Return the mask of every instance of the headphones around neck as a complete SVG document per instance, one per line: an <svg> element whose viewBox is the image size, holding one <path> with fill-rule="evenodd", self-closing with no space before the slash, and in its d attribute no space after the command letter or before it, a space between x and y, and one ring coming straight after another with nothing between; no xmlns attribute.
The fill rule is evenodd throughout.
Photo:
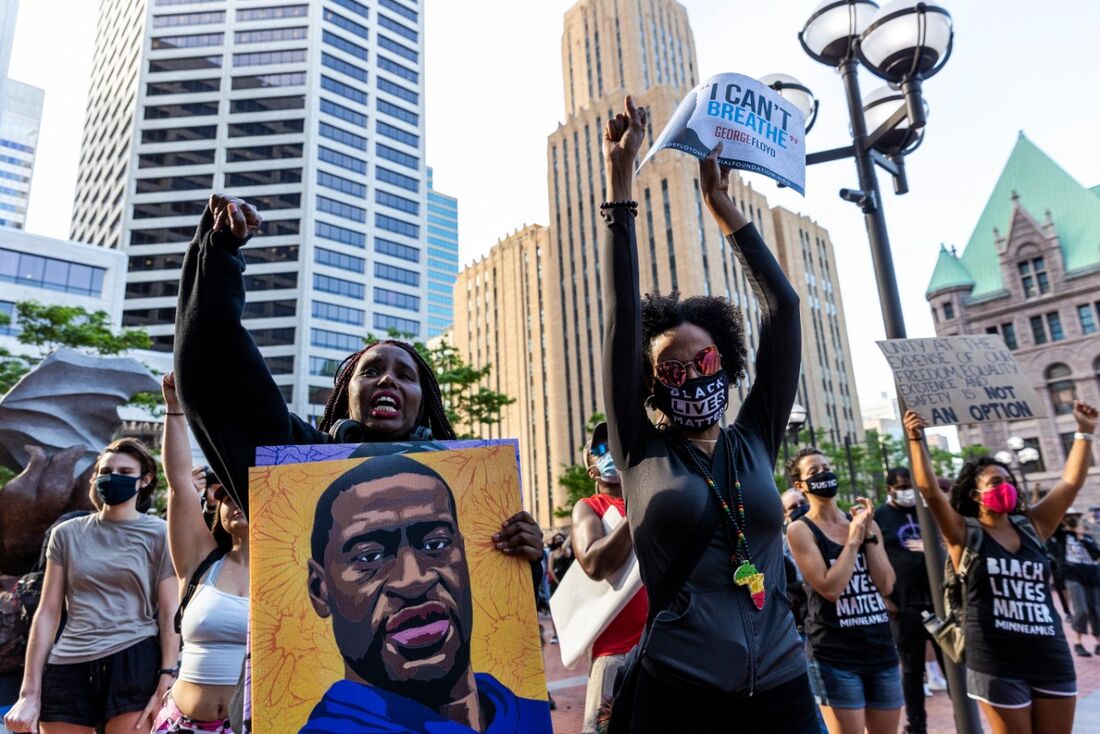
<svg viewBox="0 0 1100 734"><path fill-rule="evenodd" d="M330 428L328 432L334 443L361 443L370 442L373 437L369 435L366 428L361 422L348 418L344 418L336 421ZM433 440L433 434L429 427L417 424L413 428L407 440L420 441L426 441ZM395 437L395 441L402 440Z"/></svg>

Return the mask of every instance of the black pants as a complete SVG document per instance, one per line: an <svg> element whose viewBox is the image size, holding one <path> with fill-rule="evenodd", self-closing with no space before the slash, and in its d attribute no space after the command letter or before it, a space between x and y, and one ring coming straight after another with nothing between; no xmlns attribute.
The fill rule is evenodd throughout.
<svg viewBox="0 0 1100 734"><path fill-rule="evenodd" d="M942 651L924 627L921 616L921 609L907 608L901 610L891 622L902 668L902 688L908 725L913 730L917 732L925 731L927 719L925 706L924 683L926 642L931 641L937 658L942 668L943 662Z"/></svg>
<svg viewBox="0 0 1100 734"><path fill-rule="evenodd" d="M821 734L807 674L770 689L759 691L750 697L742 693L726 694L704 689L690 689L672 686L651 674L643 666L639 676L632 718L632 734L669 734L681 732L695 734L706 732L736 732L743 734Z"/></svg>

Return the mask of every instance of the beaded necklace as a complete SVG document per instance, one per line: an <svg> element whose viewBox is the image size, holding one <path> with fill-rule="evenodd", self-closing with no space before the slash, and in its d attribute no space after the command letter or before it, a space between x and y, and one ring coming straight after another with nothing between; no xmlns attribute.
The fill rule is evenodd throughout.
<svg viewBox="0 0 1100 734"><path fill-rule="evenodd" d="M726 450L729 474L733 481L734 490L729 500L718 486L697 449L681 437L680 441L692 461L721 507L727 540L732 549L731 562L734 569L733 580L736 586L746 586L755 607L759 610L763 608L765 601L765 575L753 564L746 535L747 525L742 487L737 473L732 442L727 431L722 433ZM730 507L735 500L736 507Z"/></svg>

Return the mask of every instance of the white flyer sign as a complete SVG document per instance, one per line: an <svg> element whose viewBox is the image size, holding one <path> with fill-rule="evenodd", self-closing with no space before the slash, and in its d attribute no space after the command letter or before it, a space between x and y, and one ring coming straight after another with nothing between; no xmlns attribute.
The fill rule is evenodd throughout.
<svg viewBox="0 0 1100 734"><path fill-rule="evenodd" d="M684 99L643 160L640 168L660 149L673 148L703 159L719 142L724 144L718 163L725 167L761 173L804 195L806 158L804 134L805 124L802 112L773 89L750 77L734 73L725 73L710 77L694 88Z"/></svg>

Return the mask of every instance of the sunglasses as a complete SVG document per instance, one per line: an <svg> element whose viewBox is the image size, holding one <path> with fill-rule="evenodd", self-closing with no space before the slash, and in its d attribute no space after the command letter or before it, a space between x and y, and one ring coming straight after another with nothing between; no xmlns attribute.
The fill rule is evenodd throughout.
<svg viewBox="0 0 1100 734"><path fill-rule="evenodd" d="M676 360L668 360L657 363L656 368L656 378L667 387L678 388L686 382L689 364ZM711 345L699 351L692 359L690 363L700 376L709 377L717 373L721 368L721 354L715 345Z"/></svg>
<svg viewBox="0 0 1100 734"><path fill-rule="evenodd" d="M596 444L592 445L590 450L593 457L599 458L608 453L609 449L608 444L601 442Z"/></svg>

